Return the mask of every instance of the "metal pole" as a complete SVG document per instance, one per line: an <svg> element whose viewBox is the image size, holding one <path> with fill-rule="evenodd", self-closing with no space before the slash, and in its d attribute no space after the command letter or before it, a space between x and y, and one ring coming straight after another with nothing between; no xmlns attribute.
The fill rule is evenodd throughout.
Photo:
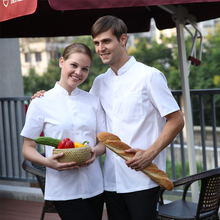
<svg viewBox="0 0 220 220"><path fill-rule="evenodd" d="M185 120L186 124L187 142L189 164L189 167L190 175L198 173L197 172L195 152L194 135L193 127L192 114L191 101L189 89L189 84L188 77L190 70L189 65L186 59L185 41L184 36L184 24L182 23L180 19L176 18L175 20L177 32L177 40L178 44L179 62L181 76L182 90L182 91L184 106ZM199 183L195 183L191 186L192 192L192 201L194 202L198 202L199 195L198 184Z"/></svg>

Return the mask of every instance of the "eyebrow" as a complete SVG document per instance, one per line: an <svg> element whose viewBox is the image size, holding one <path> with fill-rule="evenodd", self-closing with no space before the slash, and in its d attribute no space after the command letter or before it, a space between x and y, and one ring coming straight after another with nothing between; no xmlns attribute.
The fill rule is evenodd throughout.
<svg viewBox="0 0 220 220"><path fill-rule="evenodd" d="M99 42L103 42L107 40L111 40L113 38L105 38L100 41L94 40L93 43Z"/></svg>
<svg viewBox="0 0 220 220"><path fill-rule="evenodd" d="M72 60L71 63L73 63L79 65L77 62ZM88 67L86 68L91 67L91 65L89 66L83 66L85 67L83 68Z"/></svg>

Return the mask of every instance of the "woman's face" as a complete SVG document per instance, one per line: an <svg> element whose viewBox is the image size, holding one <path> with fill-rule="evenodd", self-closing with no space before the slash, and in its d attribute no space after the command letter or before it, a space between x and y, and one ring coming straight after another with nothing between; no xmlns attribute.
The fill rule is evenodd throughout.
<svg viewBox="0 0 220 220"><path fill-rule="evenodd" d="M68 91L69 94L72 94L71 93L74 89L85 81L88 75L91 64L91 60L88 55L81 53L72 53L67 60L64 60L62 56L59 61L59 65L61 69L61 77L59 83L60 87L61 86Z"/></svg>

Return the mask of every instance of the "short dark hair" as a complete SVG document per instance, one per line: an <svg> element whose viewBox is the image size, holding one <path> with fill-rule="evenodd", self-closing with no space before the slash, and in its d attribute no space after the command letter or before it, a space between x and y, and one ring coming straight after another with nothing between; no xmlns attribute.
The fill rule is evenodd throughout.
<svg viewBox="0 0 220 220"><path fill-rule="evenodd" d="M96 21L92 27L91 32L92 37L94 38L98 35L109 30L110 28L112 31L113 35L115 35L119 42L122 34L127 34L127 29L128 31L126 24L120 19L114 16L108 15L100 18Z"/></svg>

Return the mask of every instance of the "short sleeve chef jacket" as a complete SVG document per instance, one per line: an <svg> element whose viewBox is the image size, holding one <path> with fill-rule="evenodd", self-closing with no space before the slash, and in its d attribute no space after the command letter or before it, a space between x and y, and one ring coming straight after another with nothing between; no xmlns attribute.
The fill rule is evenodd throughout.
<svg viewBox="0 0 220 220"><path fill-rule="evenodd" d="M146 149L153 144L155 140L159 137L166 122L165 116L180 109L179 108L168 87L166 79L162 73L156 69L148 66L136 61L134 57L130 57L128 62L118 70L118 76L109 68L105 74L102 74L97 77L94 82L90 92L99 97L106 115L107 131L119 136L122 141L134 148ZM104 171L104 186L106 191L115 191L119 193L124 193L137 191L151 188L158 185L144 174L142 172L133 170L127 167L124 160L108 149L107 149L106 153ZM161 169L165 171L166 167L166 153L164 149L155 159L153 162Z"/></svg>
<svg viewBox="0 0 220 220"><path fill-rule="evenodd" d="M33 139L40 136L41 132L44 131L44 136L61 139L68 138L75 142L89 141L90 146L93 147L96 145L96 138L98 133L106 130L105 125L105 117L98 98L95 96L77 88L73 90L72 94L69 96L66 90L61 87L57 83L54 88L45 93L43 97L35 99L32 101L28 109L25 125L21 133L22 136ZM89 198L97 195L103 192L103 180L102 171L98 160L96 159L92 165L71 170L65 171L58 171L47 167L46 174L45 197L46 200L70 200L80 198ZM50 157L52 154L53 147L49 146L46 146L46 157Z"/></svg>

